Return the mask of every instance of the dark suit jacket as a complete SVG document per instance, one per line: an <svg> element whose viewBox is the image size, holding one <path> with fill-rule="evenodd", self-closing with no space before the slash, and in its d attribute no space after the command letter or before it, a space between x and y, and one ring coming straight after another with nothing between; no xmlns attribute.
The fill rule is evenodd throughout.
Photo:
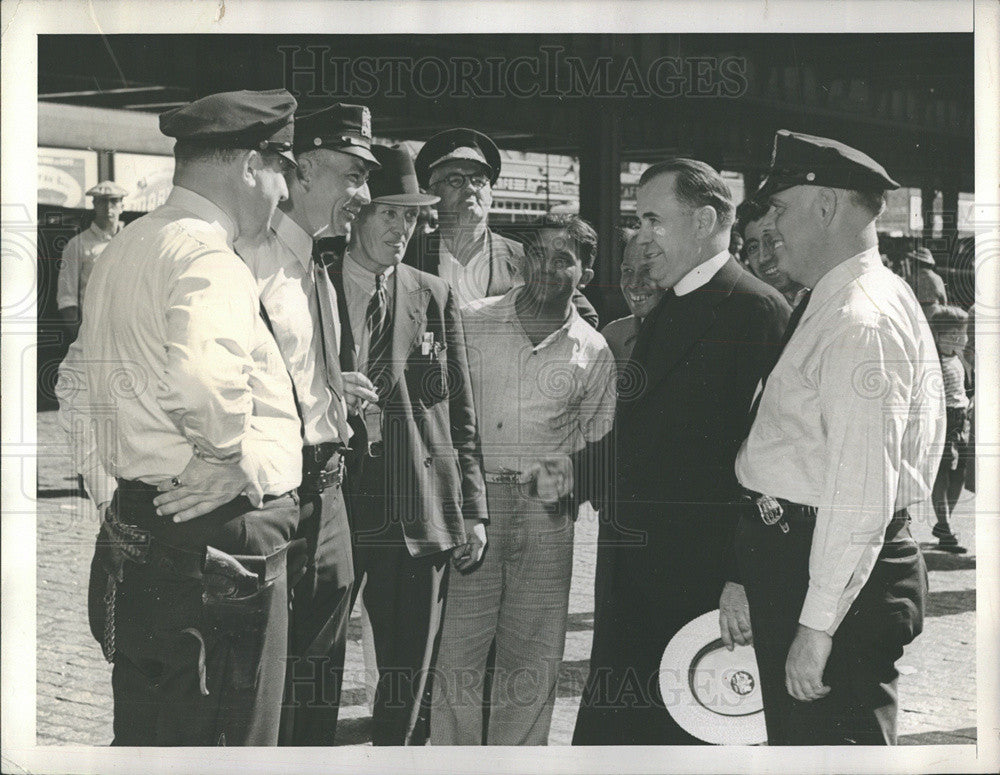
<svg viewBox="0 0 1000 775"><path fill-rule="evenodd" d="M391 385L383 400L386 485L393 517L400 519L410 554L418 556L448 549L465 542L463 519L487 519L482 461L461 319L448 282L405 265L396 266L393 315ZM346 303L341 303L341 364L345 371L354 370L354 344ZM330 275L340 298L345 300L341 257L330 264ZM357 452L368 444L363 422L354 422L355 433L350 446ZM435 342L444 345L436 354L422 355L421 344L425 331L433 334ZM356 472L348 468L348 479Z"/></svg>
<svg viewBox="0 0 1000 775"><path fill-rule="evenodd" d="M487 296L495 296L505 294L518 283L523 282L524 247L522 243L496 233L488 229L487 234L491 250L491 259ZM441 236L436 232L429 235L416 235L411 241L404 259L405 263L425 272L436 275L439 268ZM577 289L573 299L581 317L597 329L599 321L597 313L590 301Z"/></svg>
<svg viewBox="0 0 1000 775"><path fill-rule="evenodd" d="M748 411L758 382L776 360L790 309L782 296L730 259L706 285L678 298L669 293L642 325L620 389L614 430L617 466L613 517L619 529L625 531L618 540L634 542L617 550L616 563L655 600L686 601L694 610L716 608L722 585L733 569L728 566L737 516L730 504L739 493L734 468L736 454L748 431Z"/></svg>

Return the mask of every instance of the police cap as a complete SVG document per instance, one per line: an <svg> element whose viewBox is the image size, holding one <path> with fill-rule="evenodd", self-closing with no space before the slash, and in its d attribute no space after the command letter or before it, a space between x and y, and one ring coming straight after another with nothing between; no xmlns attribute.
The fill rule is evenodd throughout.
<svg viewBox="0 0 1000 775"><path fill-rule="evenodd" d="M294 163L292 148L294 126L293 117L297 104L295 98L285 89L261 91L245 90L212 94L159 115L160 132L181 141L198 142L210 147L223 148L242 148L276 152Z"/></svg>

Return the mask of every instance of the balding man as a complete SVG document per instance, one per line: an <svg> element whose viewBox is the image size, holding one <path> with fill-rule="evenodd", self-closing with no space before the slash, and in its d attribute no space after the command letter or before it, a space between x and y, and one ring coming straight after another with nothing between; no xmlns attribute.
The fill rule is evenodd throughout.
<svg viewBox="0 0 1000 775"><path fill-rule="evenodd" d="M912 290L880 262L875 221L885 206L885 190L899 188L882 166L863 153L836 141L782 130L776 136L771 170L756 198L769 206L760 228L771 239L779 268L792 280L810 289L791 316L782 354L757 395L752 428L737 457L736 472L747 500L737 536L740 574L747 591L770 745L894 744L896 740L896 661L921 629L927 574L919 549L909 534L907 507L930 496L945 432L942 380L933 338Z"/></svg>

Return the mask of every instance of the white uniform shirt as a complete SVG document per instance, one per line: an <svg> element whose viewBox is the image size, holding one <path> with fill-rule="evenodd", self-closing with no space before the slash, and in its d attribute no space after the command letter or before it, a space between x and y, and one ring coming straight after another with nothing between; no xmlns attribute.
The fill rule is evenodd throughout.
<svg viewBox="0 0 1000 775"><path fill-rule="evenodd" d="M116 233L105 232L98 227L95 222L88 228L68 241L62 253L62 260L57 283L57 306L59 310L72 307L82 308L87 285L95 263ZM119 222L118 231L123 225Z"/></svg>
<svg viewBox="0 0 1000 775"><path fill-rule="evenodd" d="M490 275L490 251L491 235L487 232L486 239L483 240L483 248L464 266L451 254L442 240L440 246L438 276L447 281L451 287L460 308L487 295Z"/></svg>
<svg viewBox="0 0 1000 775"><path fill-rule="evenodd" d="M341 441L331 414L332 392L327 383L321 331L317 323L320 319L312 262L313 239L297 223L277 210L272 220L272 232L264 242L255 244L237 242L236 249L255 277L261 301L266 311L285 364L294 382L304 429L304 444L311 445ZM334 338L335 351L339 353L339 318L326 324L331 327L325 334Z"/></svg>
<svg viewBox="0 0 1000 775"><path fill-rule="evenodd" d="M736 459L736 475L745 488L818 508L809 565L809 587L799 620L803 625L833 634L868 578L882 546L884 532L894 512L929 497L943 443L945 428L940 366L932 336L911 288L884 266L874 247L838 265L818 281L799 324L767 382L753 426Z"/></svg>
<svg viewBox="0 0 1000 775"><path fill-rule="evenodd" d="M60 420L73 439L77 466L97 504L109 499L115 485L109 476L158 484L180 474L195 454L214 461L239 461L250 482L244 493L257 505L265 494L280 495L298 486L301 476L301 434L289 378L276 343L259 314L257 286L248 268L232 250L235 225L217 206L194 192L175 186L164 205L125 228L105 250L91 277L80 334L59 371Z"/></svg>

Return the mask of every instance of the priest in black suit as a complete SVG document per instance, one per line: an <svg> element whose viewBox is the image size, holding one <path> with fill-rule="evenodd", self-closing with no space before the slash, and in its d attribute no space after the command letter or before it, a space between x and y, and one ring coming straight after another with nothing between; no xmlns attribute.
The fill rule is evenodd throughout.
<svg viewBox="0 0 1000 775"><path fill-rule="evenodd" d="M661 658L670 639L689 621L718 607L722 591L726 604L745 610L745 596L736 576L733 549L738 485L734 472L735 456L748 429L748 414L757 383L777 356L790 309L779 293L741 268L727 252L735 205L721 176L707 164L689 159L673 159L651 166L641 178L636 200L642 224L639 238L651 278L668 291L643 323L621 384L615 422L614 496L605 518L611 521L598 549L600 562L606 562L611 570L596 617L590 669L572 742L579 745L696 744L701 742L681 728L666 709L679 697L662 697L657 681Z"/></svg>

